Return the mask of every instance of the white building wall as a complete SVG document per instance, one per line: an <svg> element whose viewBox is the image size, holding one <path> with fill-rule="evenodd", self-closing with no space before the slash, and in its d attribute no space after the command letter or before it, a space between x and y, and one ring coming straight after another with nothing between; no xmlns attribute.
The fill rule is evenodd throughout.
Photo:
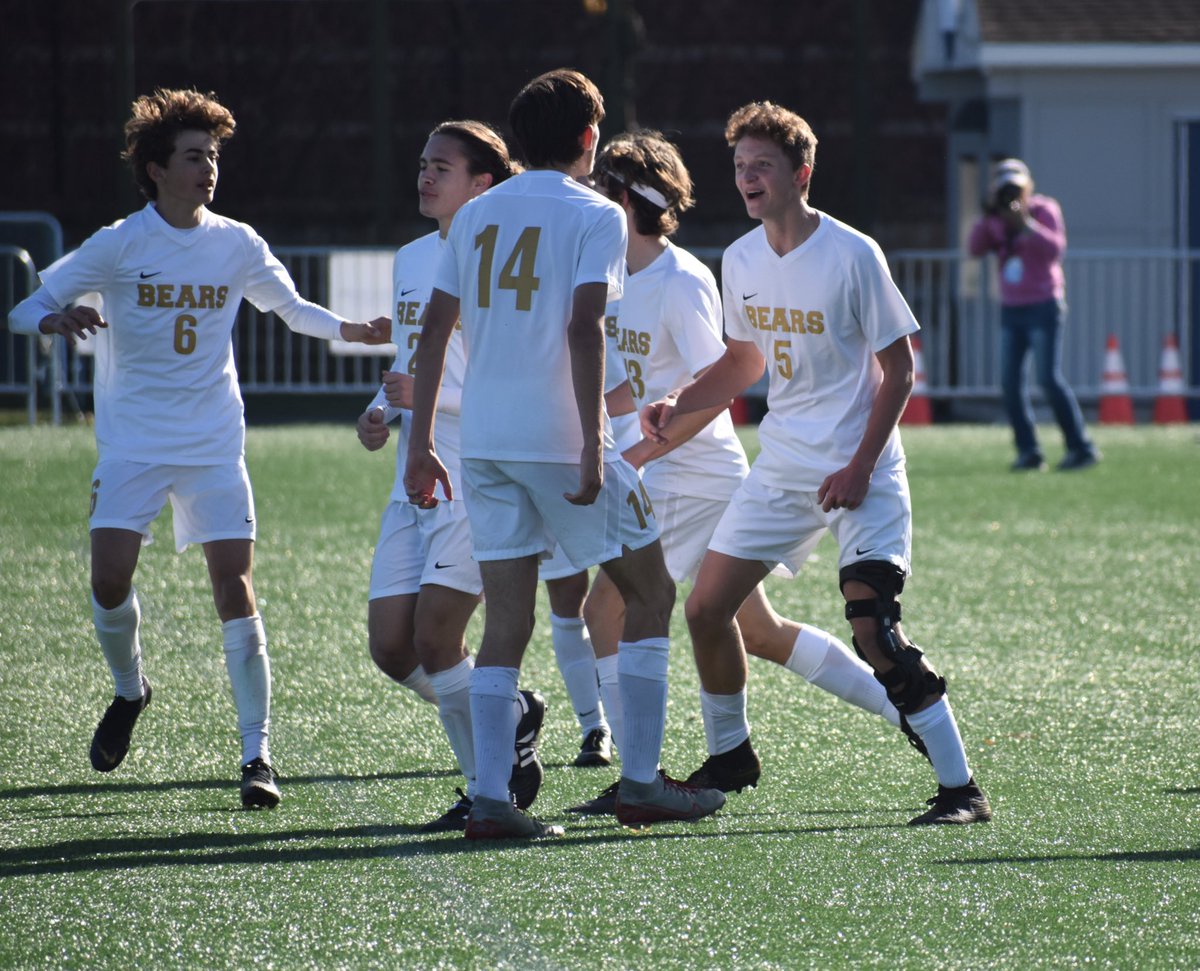
<svg viewBox="0 0 1200 971"><path fill-rule="evenodd" d="M1021 144L1039 189L1058 199L1063 206L1071 246L1081 248L1170 247L1176 245L1178 190L1176 123L1184 119L1200 119L1200 73L1195 69L1123 69L997 71L987 79L988 97L1017 97L1021 103Z"/></svg>

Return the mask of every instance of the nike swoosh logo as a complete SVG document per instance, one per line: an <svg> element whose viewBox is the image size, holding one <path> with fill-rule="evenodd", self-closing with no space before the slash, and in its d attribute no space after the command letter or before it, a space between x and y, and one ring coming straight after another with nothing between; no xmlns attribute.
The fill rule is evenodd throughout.
<svg viewBox="0 0 1200 971"><path fill-rule="evenodd" d="M157 271L153 273L140 272L140 279L147 279L161 274L164 271Z"/></svg>
<svg viewBox="0 0 1200 971"><path fill-rule="evenodd" d="M253 523L254 521L253 517L245 517L245 522L248 523Z"/></svg>
<svg viewBox="0 0 1200 971"><path fill-rule="evenodd" d="M454 564L442 564L439 562L435 562L435 569L439 569L438 570L450 568L454 566Z"/></svg>
<svg viewBox="0 0 1200 971"><path fill-rule="evenodd" d="M747 295L742 296L743 301L747 301L757 296L757 292Z"/></svg>
<svg viewBox="0 0 1200 971"><path fill-rule="evenodd" d="M400 296L402 297L414 292L418 288L413 288L406 290L402 290Z"/></svg>
<svg viewBox="0 0 1200 971"><path fill-rule="evenodd" d="M855 547L855 555L862 556L873 552L874 548L869 548L865 550Z"/></svg>

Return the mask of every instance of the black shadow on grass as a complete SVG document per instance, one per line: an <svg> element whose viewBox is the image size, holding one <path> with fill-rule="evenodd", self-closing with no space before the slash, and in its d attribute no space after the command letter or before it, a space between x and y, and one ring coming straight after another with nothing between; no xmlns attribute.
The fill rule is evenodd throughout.
<svg viewBox="0 0 1200 971"><path fill-rule="evenodd" d="M1028 856L1006 856L975 858L935 860L931 862L946 865L965 865L1041 863L1058 863L1082 861L1093 862L1138 862L1169 863L1200 860L1200 847L1169 850L1143 851L1116 851L1107 853L1087 854L1073 854L1069 853L1050 855Z"/></svg>
<svg viewBox="0 0 1200 971"><path fill-rule="evenodd" d="M351 861L370 859L404 859L438 855L490 851L545 853L571 851L578 847L641 840L723 839L740 836L819 834L871 829L899 829L903 826L881 824L778 829L704 832L656 829L631 832L609 824L602 830L597 826L572 828L566 837L541 841L535 845L522 841L469 841L456 834L438 838L413 838L419 827L398 825L372 825L324 829L290 830L256 834L196 833L149 838L123 837L66 841L16 850L0 851L0 879L51 874L128 870L152 867L253 865ZM350 846L291 846L299 840L368 839L370 844Z"/></svg>
<svg viewBox="0 0 1200 971"><path fill-rule="evenodd" d="M40 786L0 789L0 801L48 796L96 795L110 793L133 793L236 789L238 783L227 778L202 780L179 780L150 783L102 783L53 786ZM332 774L328 775L280 776L279 781L282 786L398 780L431 779L458 776L457 772L446 770L422 770L405 772L389 772L360 775Z"/></svg>
<svg viewBox="0 0 1200 971"><path fill-rule="evenodd" d="M1196 795L1200 794L1200 787L1191 787L1187 788L1165 788L1161 790L1164 794L1171 795Z"/></svg>

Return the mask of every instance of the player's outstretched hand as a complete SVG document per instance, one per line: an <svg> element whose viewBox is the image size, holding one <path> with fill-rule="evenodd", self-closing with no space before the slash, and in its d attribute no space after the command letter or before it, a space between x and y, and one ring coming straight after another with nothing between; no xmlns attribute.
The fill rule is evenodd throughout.
<svg viewBox="0 0 1200 971"><path fill-rule="evenodd" d="M640 424L643 437L659 445L667 445L669 440L664 433L674 417L677 396L673 394L644 406L639 415Z"/></svg>
<svg viewBox="0 0 1200 971"><path fill-rule="evenodd" d="M841 508L852 510L860 506L867 495L870 479L870 470L863 470L852 463L827 476L817 491L817 497L825 512Z"/></svg>
<svg viewBox="0 0 1200 971"><path fill-rule="evenodd" d="M406 373L389 371L383 373L383 386L388 403L393 407L411 409L413 405L413 398L414 378Z"/></svg>
<svg viewBox="0 0 1200 971"><path fill-rule="evenodd" d="M382 316L366 323L341 322L340 335L342 339L348 342L359 342L370 345L378 345L390 343L391 337L391 318Z"/></svg>
<svg viewBox="0 0 1200 971"><path fill-rule="evenodd" d="M106 328L108 324L93 307L85 306L78 306L62 313L49 315L41 320L39 327L41 333L48 335L63 335L73 347L77 340L86 340L89 334L95 334L99 328Z"/></svg>
<svg viewBox="0 0 1200 971"><path fill-rule="evenodd" d="M375 451L383 447L388 440L390 432L384 418L384 410L377 407L363 413L358 419L356 428L358 437L363 446L369 451Z"/></svg>
<svg viewBox="0 0 1200 971"><path fill-rule="evenodd" d="M423 509L434 508L438 503L435 493L436 486L440 481L447 499L453 499L452 487L447 471L434 452L432 450L421 452L409 451L404 478L405 489L409 502Z"/></svg>
<svg viewBox="0 0 1200 971"><path fill-rule="evenodd" d="M580 488L574 493L564 493L564 498L569 502L576 505L590 505L594 503L603 485L603 463L602 448L598 448L585 446L581 454L580 473Z"/></svg>

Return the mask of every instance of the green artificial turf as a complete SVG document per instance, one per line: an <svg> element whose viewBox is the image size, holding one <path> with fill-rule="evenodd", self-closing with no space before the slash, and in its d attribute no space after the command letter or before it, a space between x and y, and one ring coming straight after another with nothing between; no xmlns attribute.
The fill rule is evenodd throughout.
<svg viewBox="0 0 1200 971"><path fill-rule="evenodd" d="M201 552L176 556L167 512L137 572L146 669L155 689L126 762L109 776L93 773L86 758L91 733L113 690L90 627L86 514L94 448L87 428L1 428L0 757L0 967L759 968L1196 968L1200 958L1200 779L1197 702L1200 441L1193 427L1096 430L1106 460L1087 472L1012 475L1006 430L964 426L905 429L915 513L914 574L905 592L905 626L946 677L972 766L996 810L990 825L912 830L905 825L936 787L930 768L891 727L764 662L752 660L748 704L764 778L710 820L629 833L610 819L577 819L562 811L613 781L617 771L570 768L580 740L550 648L544 593L522 680L550 702L542 748L548 776L534 811L567 827L566 839L539 845L470 844L456 835L424 835L417 827L449 807L458 778L434 709L380 675L366 653L365 603L372 546L393 473L392 453L365 454L350 427L251 428L247 444L260 524L255 583L270 642L275 683L272 746L285 798L278 811L251 813L238 808L236 726ZM705 756L695 677L681 609L676 610L665 768L683 776ZM797 581L768 581L777 610L849 638L836 587L836 551L826 539Z"/></svg>

